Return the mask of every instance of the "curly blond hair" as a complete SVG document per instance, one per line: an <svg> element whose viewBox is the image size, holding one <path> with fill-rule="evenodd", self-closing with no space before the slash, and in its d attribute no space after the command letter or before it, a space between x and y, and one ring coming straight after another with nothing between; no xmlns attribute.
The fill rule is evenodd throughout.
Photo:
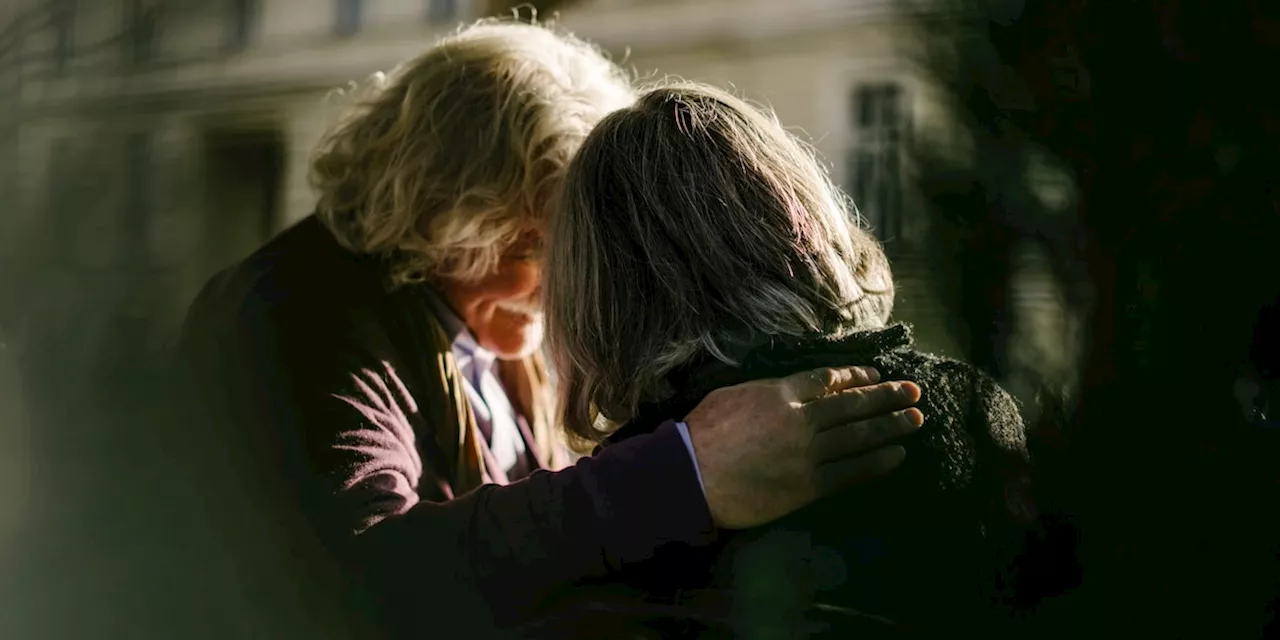
<svg viewBox="0 0 1280 640"><path fill-rule="evenodd" d="M310 179L318 194L317 213L342 246L357 253L379 255L387 259L391 287L436 279L473 281L494 271L502 253L526 230L540 227L551 208L567 165L590 130L605 114L634 102L631 79L591 44L545 25L490 19L461 28L374 85L371 93L321 143L311 165Z"/></svg>

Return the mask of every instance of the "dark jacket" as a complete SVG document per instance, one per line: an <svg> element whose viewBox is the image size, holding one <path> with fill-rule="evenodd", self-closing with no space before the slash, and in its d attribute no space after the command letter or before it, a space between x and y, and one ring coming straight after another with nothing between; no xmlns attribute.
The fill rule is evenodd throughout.
<svg viewBox="0 0 1280 640"><path fill-rule="evenodd" d="M712 524L689 457L673 424L664 424L645 435L559 472L539 471L511 485L468 487L452 438L466 438L468 430L439 417L469 412L454 378L447 340L441 340L428 298L413 286L388 291L380 262L342 250L314 216L289 229L240 264L210 280L191 308L178 354L188 402L207 418L203 427L219 434L216 447L236 453L249 485L286 526L292 554L312 540L319 554L335 559L337 582L379 602L379 621L399 636L484 636L486 627L518 624L537 617L542 598L557 587L588 577L606 577L621 565L648 559L661 540L680 540L697 546L711 538Z"/></svg>
<svg viewBox="0 0 1280 640"><path fill-rule="evenodd" d="M685 607L665 622L646 625L665 634L707 637L715 629L741 637L749 630L779 629L789 637L813 637L825 630L833 637L936 637L940 633L1004 630L1013 610L1014 567L1035 516L1029 485L1029 463L1022 420L1014 400L991 379L967 364L914 350L908 327L899 324L884 330L861 333L842 340L779 341L734 355L740 367L713 361L696 362L668 375L678 397L642 408L639 416L612 436L602 452L650 434L662 415L682 415L713 389L730 384L852 362L873 362L886 380L912 380L921 386L925 426L901 442L908 452L903 464L885 479L826 498L769 526L725 537L709 550L673 544L667 551L684 570L672 573L670 559L632 568L628 581L652 604Z"/></svg>

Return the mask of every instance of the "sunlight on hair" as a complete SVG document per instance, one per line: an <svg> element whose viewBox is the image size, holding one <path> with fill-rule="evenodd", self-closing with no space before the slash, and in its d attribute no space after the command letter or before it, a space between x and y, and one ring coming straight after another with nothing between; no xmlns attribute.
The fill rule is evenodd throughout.
<svg viewBox="0 0 1280 640"><path fill-rule="evenodd" d="M634 106L608 115L589 136L569 168L558 214L554 215L544 283L549 346L560 376L562 423L567 426L596 425L574 434L589 441L630 418L640 403L666 399L673 391L666 374L695 360L711 358L732 364L747 347L779 337L836 336L884 326L893 307L894 289L888 262L878 242L863 229L848 197L835 186L812 146L784 128L770 108L709 86L667 78L645 90Z"/></svg>
<svg viewBox="0 0 1280 640"><path fill-rule="evenodd" d="M607 113L634 102L630 78L591 44L546 25L489 18L463 27L388 74L375 74L363 87L353 86L343 97L359 96L344 119L323 139L314 156L310 177L318 197L317 213L343 246L359 253L383 256L389 262L391 286L441 279L476 280L494 271L503 252L529 227L541 225L551 210L569 161L594 124Z"/></svg>

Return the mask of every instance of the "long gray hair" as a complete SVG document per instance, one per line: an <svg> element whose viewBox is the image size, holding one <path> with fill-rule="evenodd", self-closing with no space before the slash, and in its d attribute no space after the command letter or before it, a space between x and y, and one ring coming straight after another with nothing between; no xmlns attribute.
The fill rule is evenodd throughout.
<svg viewBox="0 0 1280 640"><path fill-rule="evenodd" d="M664 400L673 393L664 379L673 368L705 354L731 363L734 350L776 336L832 335L885 325L895 294L888 262L877 240L857 226L857 215L806 145L787 132L772 114L713 87L680 82L649 91L633 106L610 114L590 134L569 167L559 209L552 219L544 285L549 345L560 381L562 421L572 440L593 442L633 416L641 402Z"/></svg>

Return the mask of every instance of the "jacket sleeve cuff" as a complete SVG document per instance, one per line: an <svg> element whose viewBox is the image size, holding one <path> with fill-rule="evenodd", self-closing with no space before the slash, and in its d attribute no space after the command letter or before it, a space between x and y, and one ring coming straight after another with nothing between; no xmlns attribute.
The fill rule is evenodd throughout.
<svg viewBox="0 0 1280 640"><path fill-rule="evenodd" d="M669 544L700 546L710 543L714 538L715 531L701 485L698 469L676 423L668 421L649 434L627 439L604 448L595 457L583 461L591 466L588 490L600 524L606 561L613 569L649 559L657 549Z"/></svg>
<svg viewBox="0 0 1280 640"><path fill-rule="evenodd" d="M690 459L693 463L699 486L702 491L705 499L705 485L689 433L687 424L684 422L675 423L684 444L688 452Z"/></svg>

